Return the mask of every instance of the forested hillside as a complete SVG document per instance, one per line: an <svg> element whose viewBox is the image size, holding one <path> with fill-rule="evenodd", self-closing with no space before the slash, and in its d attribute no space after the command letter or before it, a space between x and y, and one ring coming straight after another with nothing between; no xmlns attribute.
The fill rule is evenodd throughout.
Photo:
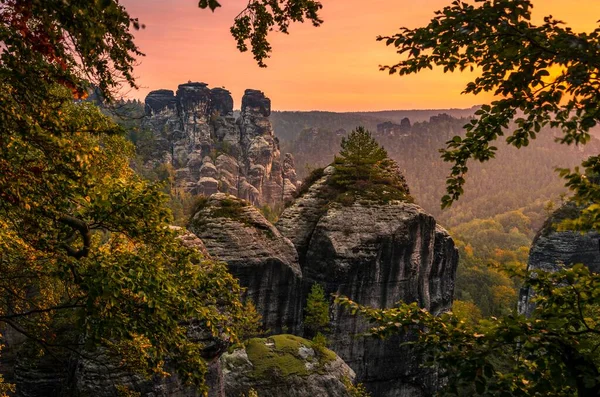
<svg viewBox="0 0 600 397"><path fill-rule="evenodd" d="M277 135L283 142L293 141L298 135L301 130L312 128L323 128L331 130L345 129L349 131L359 126L363 126L372 131L376 130L378 124L385 122L392 122L400 124L403 119L407 118L414 122L428 121L433 116L443 113L458 118L471 116L476 111L477 107L466 109L440 109L418 110L396 110L365 112L346 112L342 113L323 111L310 111L306 112L292 111L274 111L271 116L272 122Z"/></svg>
<svg viewBox="0 0 600 397"><path fill-rule="evenodd" d="M284 130L295 138L289 142L282 136L282 145L294 155L299 176L304 177L313 169L331 163L342 138L351 130L344 127L355 122L362 122L374 131L374 135L398 164L406 179L416 203L435 216L441 224L449 229L459 248L460 260L457 276L455 311L472 320L491 315L497 316L511 312L515 307L521 280L510 279L503 268L524 269L533 236L553 209L563 202L567 190L554 169L573 167L600 149L600 141L594 137L588 145L580 147L561 145L555 142L556 132L548 128L542 130L535 144L520 150L500 144L496 160L486 163L473 163L469 171L464 195L448 209L441 210L440 199L445 193L445 182L451 167L441 159L439 150L456 135L464 136L463 127L469 119L452 117L446 114L433 115L426 121L419 121L399 127L405 112L394 112L337 114L308 112L291 115L280 113L276 116L289 121ZM294 132L285 130L291 126L310 125L312 127ZM389 120L383 118L373 126L375 116L397 116ZM283 125L280 118L277 125Z"/></svg>
<svg viewBox="0 0 600 397"><path fill-rule="evenodd" d="M573 167L600 148L600 141L594 139L588 145L568 147L555 143L556 132L547 128L541 131L535 145L519 150L499 144L500 149L495 162L472 164L467 177L467 188L463 197L449 209L442 211L440 207L440 199L445 192L444 184L450 168L441 158L438 150L445 147L445 143L456 135L464 135L463 127L468 119L458 119L445 114L430 117L428 121L416 122L405 132L395 133L377 133L377 125L370 127L376 137L398 164L405 175L416 202L435 216L445 227L453 227L477 218L485 218L521 208L531 219L533 229L541 226L547 214L543 209L549 200L559 203L561 195L565 193L564 182L557 178L556 168ZM359 114L339 114L326 120L334 120L334 126L320 125L318 120L313 120L313 127L295 131L293 141L288 141L275 130L282 141L282 145L294 155L299 176L304 177L313 168L322 166L331 162L341 139L350 129L342 128L348 123L360 121ZM310 121L314 112L308 112L304 117Z"/></svg>

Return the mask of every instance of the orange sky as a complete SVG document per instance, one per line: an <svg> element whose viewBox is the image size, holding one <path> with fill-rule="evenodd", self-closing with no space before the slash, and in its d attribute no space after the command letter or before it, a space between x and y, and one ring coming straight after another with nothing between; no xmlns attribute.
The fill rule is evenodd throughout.
<svg viewBox="0 0 600 397"><path fill-rule="evenodd" d="M489 97L459 95L471 76L467 73L444 74L438 70L424 72L414 76L391 76L378 70L378 65L393 63L397 58L394 49L374 40L376 36L396 33L399 26L416 27L428 22L434 11L448 4L452 0L323 0L322 18L326 22L317 29L309 25L293 25L289 36L275 33L270 36L274 51L266 69L257 66L250 53L239 53L229 32L230 23L248 0L222 0L223 7L213 13L198 9L196 0L121 0L132 16L137 17L147 28L136 33L136 43L146 55L135 70L141 89L127 95L142 100L149 91L161 88L176 89L177 85L188 80L207 82L210 87L223 86L232 92L236 109L245 88L261 89L270 97L274 110L321 110L344 111L396 109L463 108L485 102ZM593 30L600 15L600 1L596 0L535 0L534 17L550 14L565 21L576 30Z"/></svg>

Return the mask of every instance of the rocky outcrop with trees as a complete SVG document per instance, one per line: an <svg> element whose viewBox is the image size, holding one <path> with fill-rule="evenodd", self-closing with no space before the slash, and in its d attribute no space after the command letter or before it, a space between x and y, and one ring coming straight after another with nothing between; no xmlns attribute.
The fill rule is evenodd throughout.
<svg viewBox="0 0 600 397"><path fill-rule="evenodd" d="M384 340L363 337L369 324L334 305L332 294L344 295L355 301L378 308L393 307L398 301L413 302L437 315L451 308L458 254L450 236L433 218L412 202L407 186L394 163L366 131L359 129L343 139L341 152L332 165L323 170L316 170L300 189L298 197L282 214L274 228L256 209L239 199L219 193L201 201L189 227L203 242L211 256L224 260L255 303L264 320L264 327L276 334L282 331L313 338L317 331L328 340L328 346L345 361L374 396L426 396L435 392L439 382L435 372L422 368L423 360L413 348L399 345L406 340L399 338ZM327 309L326 320L317 329L304 318L308 313L307 298L315 283L324 290Z"/></svg>
<svg viewBox="0 0 600 397"><path fill-rule="evenodd" d="M157 162L170 165L175 189L183 193L208 195L218 192L228 193L244 199L257 206L280 204L291 198L297 187L297 180L293 157L289 154L282 154L269 119L271 111L271 102L261 91L247 89L241 101L241 111L237 117L234 112L234 103L229 91L222 88L209 89L206 83L189 83L179 85L177 92L168 90L157 90L149 93L145 101L145 117L142 127L151 131L153 142L148 145L152 148L147 167L155 166Z"/></svg>
<svg viewBox="0 0 600 397"><path fill-rule="evenodd" d="M532 272L539 270L546 272L556 272L562 269L571 267L577 264L583 264L595 273L600 273L600 234L595 231L588 231L584 233L574 230L561 230L559 226L564 221L573 220L581 216L582 206L578 206L571 201L565 203L550 216L535 237L530 250L527 271ZM535 295L532 288L526 287L521 290L518 307L519 312L530 316L535 308L534 299Z"/></svg>

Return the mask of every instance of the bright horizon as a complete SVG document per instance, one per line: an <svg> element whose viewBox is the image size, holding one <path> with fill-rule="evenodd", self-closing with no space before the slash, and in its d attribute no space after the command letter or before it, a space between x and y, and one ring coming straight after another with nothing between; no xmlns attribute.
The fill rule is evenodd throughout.
<svg viewBox="0 0 600 397"><path fill-rule="evenodd" d="M222 0L222 7L214 13L199 9L194 0L121 0L131 15L147 26L135 34L137 44L146 55L134 71L140 90L128 92L127 97L143 100L149 91L160 89L176 90L178 85L190 81L202 81L213 87L223 87L232 92L235 108L239 108L244 89L251 88L261 90L271 99L273 110L305 111L315 110L336 112L467 108L490 101L491 95L460 95L466 84L475 75L470 73L445 74L440 70L427 71L411 76L398 76L379 71L379 65L396 63L399 59L393 48L375 40L377 35L392 35L402 26L413 28L426 24L433 16L433 12L449 4L451 0L369 0L368 7L360 0L323 0L322 27L314 28L308 23L291 25L290 36L274 32L268 37L274 49L265 69L258 67L250 52L239 53L229 32L233 19L244 7L248 0ZM596 0L579 0L576 7L563 0L536 0L533 17L537 20L550 14L564 21L576 31L590 31L598 26L596 21L600 18L600 3Z"/></svg>

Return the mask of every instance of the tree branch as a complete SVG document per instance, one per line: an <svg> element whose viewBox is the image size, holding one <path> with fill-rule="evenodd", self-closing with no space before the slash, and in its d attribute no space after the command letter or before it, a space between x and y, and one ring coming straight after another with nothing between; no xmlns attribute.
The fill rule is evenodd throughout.
<svg viewBox="0 0 600 397"><path fill-rule="evenodd" d="M89 255L91 244L91 232L89 226L83 221L75 217L68 215L61 215L58 220L62 223L67 225L77 231L80 235L82 239L83 245L82 249L77 250L70 246L68 242L63 243L68 255L76 259L80 259Z"/></svg>

